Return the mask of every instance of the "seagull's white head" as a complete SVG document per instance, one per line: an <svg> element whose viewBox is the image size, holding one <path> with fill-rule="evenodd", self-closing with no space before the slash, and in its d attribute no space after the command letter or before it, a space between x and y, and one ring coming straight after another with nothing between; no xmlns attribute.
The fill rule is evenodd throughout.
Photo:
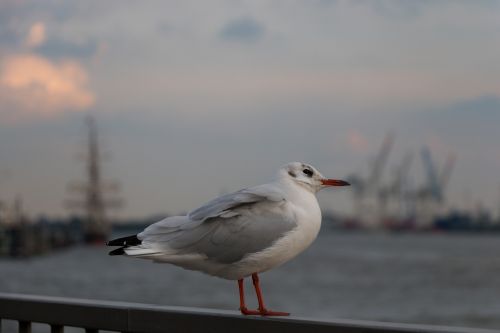
<svg viewBox="0 0 500 333"><path fill-rule="evenodd" d="M305 163L297 162L291 162L282 167L279 172L280 177L286 179L290 180L299 185L315 193L324 188L330 186L346 186L351 185L347 182L342 180L325 178L317 169L310 165Z"/></svg>

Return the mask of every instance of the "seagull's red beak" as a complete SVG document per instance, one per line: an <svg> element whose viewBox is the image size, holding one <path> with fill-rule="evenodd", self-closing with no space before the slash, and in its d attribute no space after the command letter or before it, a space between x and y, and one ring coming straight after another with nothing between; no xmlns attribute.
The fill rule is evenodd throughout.
<svg viewBox="0 0 500 333"><path fill-rule="evenodd" d="M350 186L350 183L347 182L342 180L332 179L322 179L321 181L322 185L327 186Z"/></svg>

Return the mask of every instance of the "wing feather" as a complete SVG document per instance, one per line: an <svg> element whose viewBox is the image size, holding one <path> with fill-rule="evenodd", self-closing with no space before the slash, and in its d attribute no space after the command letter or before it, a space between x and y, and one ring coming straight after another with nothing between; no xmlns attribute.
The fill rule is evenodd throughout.
<svg viewBox="0 0 500 333"><path fill-rule="evenodd" d="M280 190L269 185L263 185L222 196L209 202L185 216L176 216L167 218L150 226L137 236L142 242L141 247L149 248L162 251L171 255L201 254L212 260L222 263L229 263L237 261L246 255L260 251L271 245L285 233L296 227L293 217L287 210L285 197Z"/></svg>
<svg viewBox="0 0 500 333"><path fill-rule="evenodd" d="M284 200L284 195L282 191L271 185L267 184L254 187L227 194L219 197L190 212L188 215L189 219L194 220L205 220L214 217L220 216L224 214L229 214L231 210L247 204L251 204L263 201L269 201L278 202Z"/></svg>

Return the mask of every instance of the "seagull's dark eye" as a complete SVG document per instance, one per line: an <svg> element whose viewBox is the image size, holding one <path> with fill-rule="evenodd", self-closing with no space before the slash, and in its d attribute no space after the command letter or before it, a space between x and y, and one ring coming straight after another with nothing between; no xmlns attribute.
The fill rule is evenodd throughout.
<svg viewBox="0 0 500 333"><path fill-rule="evenodd" d="M309 177L312 177L313 173L313 171L309 169L305 169L304 168L303 173Z"/></svg>

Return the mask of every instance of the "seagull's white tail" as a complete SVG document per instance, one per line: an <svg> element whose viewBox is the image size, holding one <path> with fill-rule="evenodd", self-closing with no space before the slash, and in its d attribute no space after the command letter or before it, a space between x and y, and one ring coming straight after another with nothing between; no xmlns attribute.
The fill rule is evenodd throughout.
<svg viewBox="0 0 500 333"><path fill-rule="evenodd" d="M124 251L126 255L136 257L149 256L158 254L162 253L156 249L146 248L139 246L131 246L133 247L128 247L124 248Z"/></svg>

